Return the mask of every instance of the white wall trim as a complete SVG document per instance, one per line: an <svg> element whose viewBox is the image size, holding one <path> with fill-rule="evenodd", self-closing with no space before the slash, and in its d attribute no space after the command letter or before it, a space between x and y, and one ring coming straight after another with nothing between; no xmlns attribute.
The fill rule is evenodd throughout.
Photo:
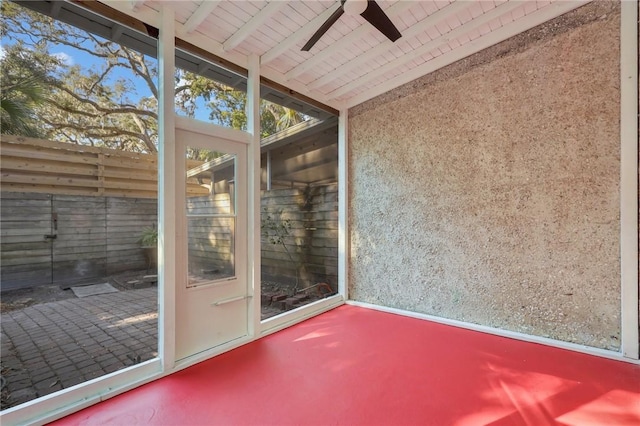
<svg viewBox="0 0 640 426"><path fill-rule="evenodd" d="M261 323L262 327L261 337L263 337L281 330L299 323L310 318L333 309L344 304L345 302L341 295L338 294L309 304L265 320Z"/></svg>
<svg viewBox="0 0 640 426"><path fill-rule="evenodd" d="M137 387L161 377L161 361L156 358L145 362L117 371L54 393L5 410L0 413L0 422L3 426L35 424L44 424L56 420L87 407Z"/></svg>
<svg viewBox="0 0 640 426"><path fill-rule="evenodd" d="M242 337L235 339L218 346L208 349L204 351L187 357L177 361L172 371L168 372L165 376L179 371L199 363L213 358L219 355L244 345L250 343L255 339L250 336L242 336Z"/></svg>
<svg viewBox="0 0 640 426"><path fill-rule="evenodd" d="M261 328L261 192L261 159L260 108L260 58L253 54L248 60L247 97L246 110L248 132L250 145L248 147L248 206L248 262L247 260L249 293L253 296L250 303L248 315L249 335L255 338L259 336Z"/></svg>
<svg viewBox="0 0 640 426"><path fill-rule="evenodd" d="M620 243L621 257L621 349L624 356L634 359L639 359L639 348L638 273L638 117L638 3L633 1L621 1L621 29L620 56L621 60L620 111L621 140L620 157L620 225L621 239Z"/></svg>
<svg viewBox="0 0 640 426"><path fill-rule="evenodd" d="M225 139L246 144L251 143L251 135L247 132L202 121L187 117L175 115L175 127L190 131L191 132L213 137Z"/></svg>
<svg viewBox="0 0 640 426"><path fill-rule="evenodd" d="M627 358L616 352L558 340L506 330L450 319L389 307L362 302L352 301L347 301L346 304L350 305L413 318L465 329L528 342L540 344L615 360L640 365L640 361Z"/></svg>
<svg viewBox="0 0 640 426"><path fill-rule="evenodd" d="M348 272L349 250L348 205L348 166L349 162L348 155L348 110L343 108L340 112L338 124L338 224L339 228L338 237L338 293L346 300L348 300Z"/></svg>
<svg viewBox="0 0 640 426"><path fill-rule="evenodd" d="M175 101L174 90L175 58L174 11L168 7L163 7L161 14L162 23L159 35L158 56L159 81L158 124L159 135L158 152L158 309L158 352L165 372L172 369L175 361L176 285L177 280L176 261L177 255L175 242L177 229L176 200L175 143Z"/></svg>

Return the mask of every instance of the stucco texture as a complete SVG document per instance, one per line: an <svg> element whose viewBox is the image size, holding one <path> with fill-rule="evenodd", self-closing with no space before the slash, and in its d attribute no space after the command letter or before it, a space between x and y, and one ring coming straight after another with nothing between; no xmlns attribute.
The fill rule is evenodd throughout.
<svg viewBox="0 0 640 426"><path fill-rule="evenodd" d="M403 88L351 110L349 119L350 299L602 348L618 350L620 333L619 190L619 10L618 4L586 6L574 12L572 24L562 29L562 19L530 31L546 36L533 39L522 36L518 44L478 53L479 57Z"/></svg>

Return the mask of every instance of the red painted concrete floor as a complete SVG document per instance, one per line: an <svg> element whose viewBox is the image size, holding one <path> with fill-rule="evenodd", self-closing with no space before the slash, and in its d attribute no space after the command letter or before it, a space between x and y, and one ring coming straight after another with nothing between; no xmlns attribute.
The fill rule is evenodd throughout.
<svg viewBox="0 0 640 426"><path fill-rule="evenodd" d="M55 425L335 425L636 425L640 425L640 370L639 366L409 318L350 306L344 306L293 327L121 395L60 420Z"/></svg>

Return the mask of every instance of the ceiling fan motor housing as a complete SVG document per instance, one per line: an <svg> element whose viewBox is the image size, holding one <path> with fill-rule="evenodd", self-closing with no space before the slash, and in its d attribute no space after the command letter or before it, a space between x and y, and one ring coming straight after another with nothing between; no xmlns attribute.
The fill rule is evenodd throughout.
<svg viewBox="0 0 640 426"><path fill-rule="evenodd" d="M367 8L368 4L368 0L347 0L342 2L342 6L344 10L345 14L352 16L359 15L363 13Z"/></svg>

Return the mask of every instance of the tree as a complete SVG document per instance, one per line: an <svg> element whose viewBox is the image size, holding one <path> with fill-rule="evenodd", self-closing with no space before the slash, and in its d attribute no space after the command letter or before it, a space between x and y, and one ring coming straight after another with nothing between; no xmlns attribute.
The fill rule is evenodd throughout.
<svg viewBox="0 0 640 426"><path fill-rule="evenodd" d="M246 130L247 126L246 107L246 93L226 87L220 87L218 90L212 91L208 94L204 93L202 95L208 102L208 106L211 111L209 117L214 123L242 130ZM261 100L260 105L261 129L261 136L265 137L287 128L293 125L304 121L305 116L299 112L265 100Z"/></svg>
<svg viewBox="0 0 640 426"><path fill-rule="evenodd" d="M3 39L13 43L4 43L7 50L18 50L26 62L42 62L42 80L44 89L38 93L20 92L17 85L6 91L8 99L21 99L23 107L31 105L32 109L25 108L21 116L31 119L29 131L42 137L79 144L87 144L131 151L152 153L157 151L158 126L157 121L158 78L157 60L134 50L58 21L5 0L1 3L2 23L0 28ZM213 123L246 130L246 94L191 72L177 70L175 77L176 112L193 118L203 107L209 109L209 118ZM262 134L266 136L305 119L300 113L262 100L261 107ZM82 61L85 65L71 63L57 50L71 50L86 59ZM214 158L216 154L208 151L195 150L189 155L202 161ZM29 73L22 73L22 79L29 81ZM47 105L40 108L33 108L34 103ZM1 63L4 69L6 54ZM12 110L9 101L7 113Z"/></svg>
<svg viewBox="0 0 640 426"><path fill-rule="evenodd" d="M40 137L44 136L42 129L37 124L37 114L36 109L44 102L44 94L48 78L44 64L39 61L31 60L23 55L19 45L14 45L3 51L3 56L0 62L1 79L0 84L0 129L2 134L22 135L32 137Z"/></svg>
<svg viewBox="0 0 640 426"><path fill-rule="evenodd" d="M156 152L157 136L157 89L154 82L156 71L153 59L113 42L108 41L5 0L1 6L3 19L1 30L3 38L16 44L4 43L9 48L19 48L25 60L50 64L56 65L45 68L48 93L42 100L48 107L36 110L41 133L52 139L75 143L102 146L140 152ZM74 52L93 58L93 65L84 67L66 62L63 55L54 53L64 47L72 48ZM146 96L136 88L141 84L146 84ZM129 70L128 74L116 71Z"/></svg>

